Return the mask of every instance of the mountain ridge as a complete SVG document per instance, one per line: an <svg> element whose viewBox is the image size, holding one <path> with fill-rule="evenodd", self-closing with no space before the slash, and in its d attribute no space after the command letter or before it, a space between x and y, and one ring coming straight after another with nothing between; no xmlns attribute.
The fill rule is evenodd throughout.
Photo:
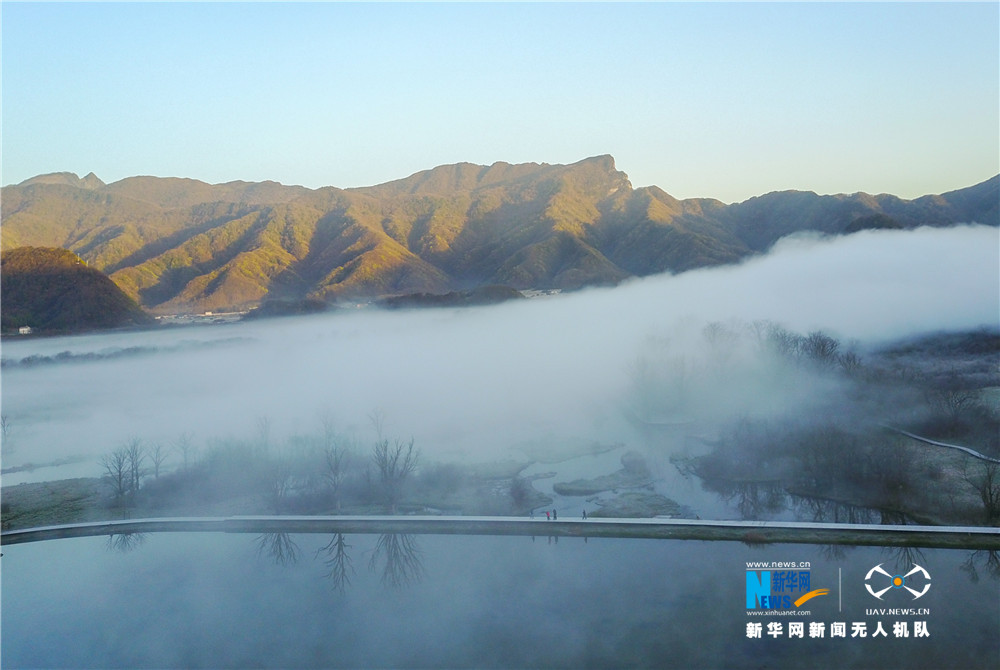
<svg viewBox="0 0 1000 670"><path fill-rule="evenodd" d="M271 181L210 184L192 179L139 176L106 184L91 173L82 179L71 173L43 174L2 190L3 250L24 246L63 247L104 272L128 295L155 313L249 308L269 299L358 300L414 293L445 293L492 285L568 289L614 284L630 277L732 263L767 249L779 238L801 230L840 235L867 227L905 228L973 222L998 225L999 175L968 188L907 200L886 194L819 195L806 191L776 191L730 205L708 198L677 200L657 186L634 187L611 156L603 154L567 165L539 163L476 165L469 162L440 166L375 186L353 188L288 186Z"/></svg>
<svg viewBox="0 0 1000 670"><path fill-rule="evenodd" d="M29 327L38 333L80 332L120 327L149 325L153 320L103 273L90 267L76 254L60 248L20 247L2 252L0 256L0 275L2 279L3 299L0 303L1 317L4 332L17 332L20 327Z"/></svg>

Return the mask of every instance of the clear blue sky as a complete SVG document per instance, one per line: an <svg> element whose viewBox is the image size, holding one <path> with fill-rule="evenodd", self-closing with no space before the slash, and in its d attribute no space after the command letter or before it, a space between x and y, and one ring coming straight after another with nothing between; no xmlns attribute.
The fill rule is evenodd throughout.
<svg viewBox="0 0 1000 670"><path fill-rule="evenodd" d="M570 162L609 152L637 187L654 184L677 197L713 197L732 202L773 190L800 189L828 193L864 191L913 197L972 185L1000 172L1000 4L742 4L203 4L51 4L2 2L2 184L11 184L48 171L94 172L107 182L138 174L191 177L209 182L272 180L311 187L372 185L449 162Z"/></svg>

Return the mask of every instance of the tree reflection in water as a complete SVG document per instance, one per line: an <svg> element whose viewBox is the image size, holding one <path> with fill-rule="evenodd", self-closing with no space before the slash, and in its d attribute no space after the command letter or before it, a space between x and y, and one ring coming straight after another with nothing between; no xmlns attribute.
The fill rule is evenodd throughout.
<svg viewBox="0 0 1000 670"><path fill-rule="evenodd" d="M896 511L854 505L833 500L802 496L791 495L797 518L805 519L815 522L843 523L871 525L904 525L909 521L904 513Z"/></svg>
<svg viewBox="0 0 1000 670"><path fill-rule="evenodd" d="M854 550L855 546L839 545L835 544L833 545L825 545L821 546L820 550L823 557L832 562L840 562L847 558L848 549Z"/></svg>
<svg viewBox="0 0 1000 670"><path fill-rule="evenodd" d="M781 483L770 481L735 481L716 479L718 480L704 480L705 487L719 494L727 504L734 505L739 511L743 520L759 520L768 515L779 513L786 508L787 495Z"/></svg>
<svg viewBox="0 0 1000 670"><path fill-rule="evenodd" d="M145 533L122 533L109 535L107 541L107 546L108 550L124 553L130 552L144 544L147 538Z"/></svg>
<svg viewBox="0 0 1000 670"><path fill-rule="evenodd" d="M989 578L995 581L1000 580L1000 551L996 550L978 550L970 553L965 562L961 565L961 569L968 574L971 582L978 583L980 578L979 571L984 568Z"/></svg>
<svg viewBox="0 0 1000 670"><path fill-rule="evenodd" d="M424 570L420 557L421 553L413 535L405 534L382 534L379 538L369 562L369 570L377 571L379 562L384 559L385 565L382 571L381 581L385 585L394 588L400 588L418 583L423 578Z"/></svg>
<svg viewBox="0 0 1000 670"><path fill-rule="evenodd" d="M922 550L917 547L910 547L902 546L900 547L885 547L881 550L883 555L889 557L892 562L894 572L897 574L905 574L915 565L927 565L928 562Z"/></svg>
<svg viewBox="0 0 1000 670"><path fill-rule="evenodd" d="M326 545L317 550L316 556L325 553L324 563L328 570L325 577L330 580L334 588L342 594L350 583L349 573L354 574L352 562L346 551L352 547L347 543L344 534L338 533L333 535Z"/></svg>
<svg viewBox="0 0 1000 670"><path fill-rule="evenodd" d="M792 499L796 509L796 516L816 522L848 523L855 524L870 524L875 523L875 511L866 507L861 507L829 500L804 496L793 496Z"/></svg>
<svg viewBox="0 0 1000 670"><path fill-rule="evenodd" d="M293 564L298 561L299 546L293 541L288 533L279 532L281 533L266 533L256 538L258 556L265 554L271 556L276 564L283 565Z"/></svg>
<svg viewBox="0 0 1000 670"><path fill-rule="evenodd" d="M762 520L787 510L793 511L796 519L817 522L874 525L906 525L909 521L904 513L892 510L860 506L828 499L789 494L781 482L773 481L736 481L717 479L718 480L703 480L706 488L719 494L726 503L735 507L740 512L742 520Z"/></svg>

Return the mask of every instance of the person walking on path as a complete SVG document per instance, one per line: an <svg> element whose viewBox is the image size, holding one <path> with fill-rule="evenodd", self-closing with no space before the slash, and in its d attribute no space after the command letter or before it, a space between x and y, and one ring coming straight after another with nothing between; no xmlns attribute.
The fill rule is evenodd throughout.
<svg viewBox="0 0 1000 670"><path fill-rule="evenodd" d="M550 512L549 511L545 511L547 520L551 520Z"/></svg>
<svg viewBox="0 0 1000 670"><path fill-rule="evenodd" d="M585 508L582 513L582 517L584 521L585 520L587 519L587 514Z"/></svg>
<svg viewBox="0 0 1000 670"><path fill-rule="evenodd" d="M557 513L556 509L553 509L552 512L552 518L553 520L557 520Z"/></svg>

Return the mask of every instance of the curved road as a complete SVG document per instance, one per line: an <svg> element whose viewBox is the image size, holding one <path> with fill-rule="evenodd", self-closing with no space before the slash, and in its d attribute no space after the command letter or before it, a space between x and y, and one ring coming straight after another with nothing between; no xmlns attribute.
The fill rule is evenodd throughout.
<svg viewBox="0 0 1000 670"><path fill-rule="evenodd" d="M967 447L935 441L891 426L885 425L884 427L892 431L931 445L947 448L959 450L968 454L978 459L988 462L1000 464L1000 459L993 458L980 453Z"/></svg>

